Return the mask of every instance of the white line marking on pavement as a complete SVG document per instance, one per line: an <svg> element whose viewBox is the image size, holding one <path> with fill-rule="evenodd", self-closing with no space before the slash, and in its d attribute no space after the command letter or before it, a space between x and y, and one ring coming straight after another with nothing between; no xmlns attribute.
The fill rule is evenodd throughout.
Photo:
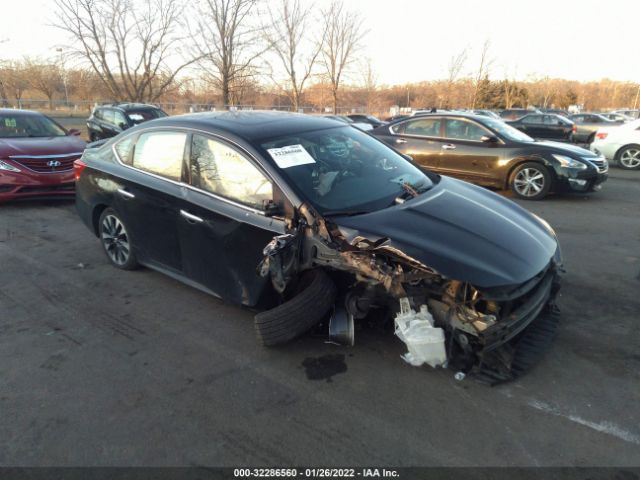
<svg viewBox="0 0 640 480"><path fill-rule="evenodd" d="M640 435L635 434L624 429L608 421L598 422L593 422L571 414L565 414L552 406L543 402L536 400L529 400L528 405L538 410L557 416L565 418L571 421L587 427L599 432L613 436L630 443L640 445Z"/></svg>

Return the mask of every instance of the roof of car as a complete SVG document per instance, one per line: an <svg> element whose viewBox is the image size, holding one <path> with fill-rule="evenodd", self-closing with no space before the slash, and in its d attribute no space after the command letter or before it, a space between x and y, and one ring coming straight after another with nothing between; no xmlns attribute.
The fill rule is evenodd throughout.
<svg viewBox="0 0 640 480"><path fill-rule="evenodd" d="M205 112L166 117L154 120L141 125L185 127L207 131L213 129L229 133L250 141L271 138L284 135L343 126L349 126L334 119L296 113L272 111L222 111L220 112Z"/></svg>
<svg viewBox="0 0 640 480"><path fill-rule="evenodd" d="M18 109L4 108L0 108L0 114L11 114L32 115L36 115L40 116L44 114L41 113L36 111L30 110Z"/></svg>
<svg viewBox="0 0 640 480"><path fill-rule="evenodd" d="M141 103L135 103L124 102L120 103L105 104L101 105L97 108L116 108L121 109L125 111L131 110L152 109L158 109L159 107L153 105Z"/></svg>

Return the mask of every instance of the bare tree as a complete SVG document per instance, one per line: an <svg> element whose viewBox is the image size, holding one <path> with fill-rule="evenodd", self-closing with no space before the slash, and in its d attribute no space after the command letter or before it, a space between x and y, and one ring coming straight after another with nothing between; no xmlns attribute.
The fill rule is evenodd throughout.
<svg viewBox="0 0 640 480"><path fill-rule="evenodd" d="M257 42L261 32L260 28L251 23L251 14L256 12L259 0L201 0L197 7L198 17L193 34L195 42L194 50L200 59L199 63L212 84L221 91L223 104L227 106L233 105L234 99L233 89L246 85L246 80L255 75L254 62L266 50L258 48Z"/></svg>
<svg viewBox="0 0 640 480"><path fill-rule="evenodd" d="M55 25L67 33L74 43L67 50L93 69L115 99L134 101L155 101L167 91L175 86L176 76L185 68L193 63L195 59L174 58L174 53L180 54L183 39L179 36L183 6L178 0L72 0L54 0L57 14Z"/></svg>
<svg viewBox="0 0 640 480"><path fill-rule="evenodd" d="M467 58L467 49L465 48L457 54L451 57L447 69L448 77L447 75L446 94L446 102L447 106L455 106L452 101L453 86L465 65ZM440 106L442 108L442 101Z"/></svg>
<svg viewBox="0 0 640 480"><path fill-rule="evenodd" d="M2 67L0 67L0 87L4 96L0 95L4 99L9 97L9 96L16 100L19 109L20 108L24 92L30 87L28 72L24 62L8 62Z"/></svg>
<svg viewBox="0 0 640 480"><path fill-rule="evenodd" d="M363 63L362 72L363 87L365 95L366 107L368 113L372 113L373 105L376 98L378 77L373 67L371 59L367 58Z"/></svg>
<svg viewBox="0 0 640 480"><path fill-rule="evenodd" d="M62 78L60 70L56 64L36 59L26 58L24 63L25 67L25 74L28 80L29 87L41 93L47 98L49 109L53 111L53 100L55 95L62 90Z"/></svg>
<svg viewBox="0 0 640 480"><path fill-rule="evenodd" d="M302 7L300 0L281 0L276 11L269 9L270 27L265 28L265 37L271 49L276 55L287 77L288 88L285 89L289 97L294 111L299 109L305 83L310 78L312 71L322 47L322 39L311 39L307 32L311 29L309 23L312 12L310 7L306 8Z"/></svg>
<svg viewBox="0 0 640 480"><path fill-rule="evenodd" d="M360 47L360 44L365 33L362 26L362 20L359 14L352 11L345 10L341 0L334 0L327 9L322 11L324 36L324 42L321 50L322 62L326 75L330 81L333 107L333 112L337 114L339 86L347 69L354 60L354 55Z"/></svg>
<svg viewBox="0 0 640 480"><path fill-rule="evenodd" d="M475 86L471 104L471 109L474 109L479 96L482 92L480 92L481 86L485 83L484 79L488 79L489 69L493 61L489 57L490 41L488 38L484 43L482 48L479 67L475 76Z"/></svg>

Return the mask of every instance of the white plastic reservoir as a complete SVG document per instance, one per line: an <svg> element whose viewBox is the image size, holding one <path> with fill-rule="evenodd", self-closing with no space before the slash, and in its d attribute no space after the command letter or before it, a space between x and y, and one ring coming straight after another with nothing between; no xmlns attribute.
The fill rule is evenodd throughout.
<svg viewBox="0 0 640 480"><path fill-rule="evenodd" d="M408 353L401 357L408 363L414 366L420 366L426 363L432 367L444 366L447 360L445 346L445 335L443 329L433 326L433 319L425 305L420 305L420 311L416 312L411 309L408 298L400 298L400 311L395 318L395 334L407 345Z"/></svg>

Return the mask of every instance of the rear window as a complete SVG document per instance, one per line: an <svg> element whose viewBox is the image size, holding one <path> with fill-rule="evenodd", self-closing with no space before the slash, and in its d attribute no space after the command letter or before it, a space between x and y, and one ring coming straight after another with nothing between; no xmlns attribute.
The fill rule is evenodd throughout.
<svg viewBox="0 0 640 480"><path fill-rule="evenodd" d="M147 121L168 116L165 112L159 109L143 109L139 110L132 110L126 112L128 119L134 124L138 124Z"/></svg>
<svg viewBox="0 0 640 480"><path fill-rule="evenodd" d="M139 169L165 177L177 181L181 180L181 174L187 137L187 133L166 131L164 132L153 132L141 134L136 143L133 156L133 166Z"/></svg>

